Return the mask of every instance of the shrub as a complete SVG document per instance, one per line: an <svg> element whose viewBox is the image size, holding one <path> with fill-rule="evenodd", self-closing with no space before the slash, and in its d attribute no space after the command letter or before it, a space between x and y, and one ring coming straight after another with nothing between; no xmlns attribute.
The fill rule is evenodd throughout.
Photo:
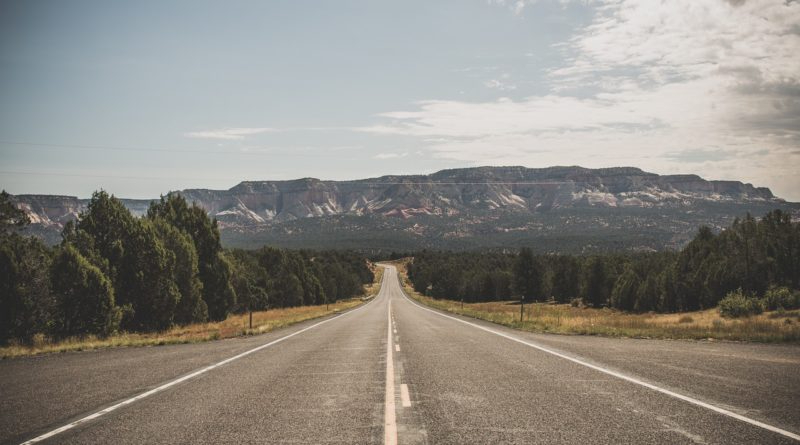
<svg viewBox="0 0 800 445"><path fill-rule="evenodd" d="M678 323L690 323L694 322L694 320L691 316L687 315L686 315L679 317Z"/></svg>
<svg viewBox="0 0 800 445"><path fill-rule="evenodd" d="M792 293L787 287L772 287L765 293L764 300L765 305L768 310L775 310L780 308L785 309L793 309L798 307L798 293Z"/></svg>
<svg viewBox="0 0 800 445"><path fill-rule="evenodd" d="M763 313L763 304L760 300L746 294L740 289L728 293L726 297L721 300L719 305L720 309L720 314L724 317L737 318Z"/></svg>

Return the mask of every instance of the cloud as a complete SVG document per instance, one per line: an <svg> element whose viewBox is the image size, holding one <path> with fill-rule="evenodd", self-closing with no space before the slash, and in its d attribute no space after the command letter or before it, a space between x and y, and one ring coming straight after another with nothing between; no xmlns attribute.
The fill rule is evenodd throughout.
<svg viewBox="0 0 800 445"><path fill-rule="evenodd" d="M372 157L375 159L383 160L392 159L397 159L406 157L408 154L407 152L403 152L401 153L381 153L374 156Z"/></svg>
<svg viewBox="0 0 800 445"><path fill-rule="evenodd" d="M186 137L192 138L209 139L232 140L241 140L248 136L275 131L273 128L253 128L235 127L233 128L226 128L214 130L193 132L188 132L183 135Z"/></svg>
<svg viewBox="0 0 800 445"><path fill-rule="evenodd" d="M730 2L706 0L595 0L590 2L594 16L590 23L558 46L563 62L548 71L548 93L515 100L505 98L484 102L431 99L417 102L412 109L379 113L379 122L360 131L418 137L435 157L474 163L546 165L578 164L587 166L634 165L665 173L691 171L708 177L741 179L760 184L776 184L779 190L796 194L800 187L797 161L788 154L800 147L800 58L796 54L800 44L800 2L757 0ZM498 88L503 82L493 78L486 86ZM520 2L494 1L509 6Z"/></svg>
<svg viewBox="0 0 800 445"><path fill-rule="evenodd" d="M509 83L504 80L494 79L495 78L485 81L484 84L485 86L491 89L495 89L501 91L511 91L517 89L516 85Z"/></svg>
<svg viewBox="0 0 800 445"><path fill-rule="evenodd" d="M526 6L530 4L536 3L536 0L488 0L488 4L493 5L498 5L507 7L516 15L521 15Z"/></svg>

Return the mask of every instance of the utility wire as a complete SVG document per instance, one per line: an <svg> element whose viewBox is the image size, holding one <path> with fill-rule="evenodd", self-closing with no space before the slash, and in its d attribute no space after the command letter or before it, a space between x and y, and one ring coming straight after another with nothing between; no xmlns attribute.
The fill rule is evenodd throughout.
<svg viewBox="0 0 800 445"><path fill-rule="evenodd" d="M358 180L317 180L324 183L349 184L360 184L374 186L389 186L393 185L426 186L453 185L555 185L570 184L573 182L567 181L545 181L523 182L440 182L431 181L427 182L394 181L380 182L368 179ZM90 174L48 172L18 171L1 170L0 174L5 175L26 175L47 176L80 177L111 179L140 180L202 180L231 181L231 178L209 177L178 177L172 176L168 177L144 176L97 175ZM300 181L308 178L297 178L299 179L281 180L244 180L239 182L255 183L253 182L291 182Z"/></svg>
<svg viewBox="0 0 800 445"><path fill-rule="evenodd" d="M229 151L188 149L190 150L163 148L129 147L100 145L65 144L43 143L39 143L15 141L0 140L0 145L6 145L45 148L56 148L85 149L111 151L129 151L136 152L194 154L204 154L234 156L260 156L264 157L277 156L300 157L329 158L333 158L342 159L342 157L332 155L289 152L283 151Z"/></svg>

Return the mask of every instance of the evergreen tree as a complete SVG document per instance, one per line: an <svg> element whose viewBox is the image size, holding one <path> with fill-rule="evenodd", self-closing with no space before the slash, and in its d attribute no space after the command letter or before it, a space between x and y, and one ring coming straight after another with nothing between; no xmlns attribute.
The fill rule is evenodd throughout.
<svg viewBox="0 0 800 445"><path fill-rule="evenodd" d="M522 248L517 256L514 265L514 287L517 293L521 295L523 299L530 298L536 301L541 300L542 276L542 272L539 264L533 256L531 249L527 248Z"/></svg>
<svg viewBox="0 0 800 445"><path fill-rule="evenodd" d="M153 224L163 245L174 256L174 262L172 270L172 278L180 295L175 311L174 321L179 324L185 324L199 322L204 322L208 320L208 308L202 297L202 283L199 278L198 258L194 244L189 236L160 218L153 219Z"/></svg>
<svg viewBox="0 0 800 445"><path fill-rule="evenodd" d="M620 277L616 281L610 296L610 305L616 308L628 311L634 310L639 286L639 278L631 267L627 267Z"/></svg>
<svg viewBox="0 0 800 445"><path fill-rule="evenodd" d="M106 336L117 330L122 313L115 304L113 287L102 271L90 263L72 246L64 245L58 249L50 269L52 286L57 297L58 321L57 332L63 336L91 334Z"/></svg>
<svg viewBox="0 0 800 445"><path fill-rule="evenodd" d="M81 250L83 257L92 258L97 255L104 259L104 263L95 265L108 267L104 272L116 286L116 275L124 260L125 250L125 244L128 240L128 236L133 232L136 220L118 198L102 190L94 193L88 204L86 211L82 212L75 227L76 231L85 233L91 240L91 246L96 252ZM115 287L115 291L118 295L122 289Z"/></svg>
<svg viewBox="0 0 800 445"><path fill-rule="evenodd" d="M133 311L133 318L123 327L136 330L165 330L173 324L176 306L180 298L180 293L174 280L175 262L175 255L163 245L152 221L145 219L134 221L134 228L127 239L124 262L119 271L117 281L118 297L121 304L131 304Z"/></svg>
<svg viewBox="0 0 800 445"><path fill-rule="evenodd" d="M49 249L37 238L21 236L15 233L11 233L13 228L18 228L28 223L27 216L10 202L9 195L2 191L0 195L0 248L0 343L4 343L13 338L27 342L37 333L49 333L52 329L54 303L50 290L49 270L51 258Z"/></svg>
<svg viewBox="0 0 800 445"><path fill-rule="evenodd" d="M207 305L209 318L215 321L224 320L229 312L233 310L236 304L236 295L231 283L231 265L222 255L222 249L219 232L216 220L211 220L203 209L194 204L190 208L185 199L178 194L171 194L166 197L162 196L159 202L152 203L147 214L148 218L153 219L159 217L188 234L193 241L198 255L199 278L203 285L202 290L203 299Z"/></svg>
<svg viewBox="0 0 800 445"><path fill-rule="evenodd" d="M637 312L657 311L661 293L659 286L658 274L655 272L650 272L644 281L642 281L637 290L636 301L633 309Z"/></svg>
<svg viewBox="0 0 800 445"><path fill-rule="evenodd" d="M603 258L597 257L592 257L587 264L585 278L585 286L586 304L591 306L598 307L605 305L608 300L607 284L608 280L606 267Z"/></svg>
<svg viewBox="0 0 800 445"><path fill-rule="evenodd" d="M15 205L10 196L4 189L0 194L0 237L8 233L15 228L19 228L29 223L30 221L26 213Z"/></svg>

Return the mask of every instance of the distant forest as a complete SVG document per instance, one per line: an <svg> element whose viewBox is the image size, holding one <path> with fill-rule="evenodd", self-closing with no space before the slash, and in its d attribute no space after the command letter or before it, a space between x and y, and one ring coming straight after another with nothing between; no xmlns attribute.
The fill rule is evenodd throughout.
<svg viewBox="0 0 800 445"><path fill-rule="evenodd" d="M789 214L776 209L758 220L748 215L717 235L707 227L701 227L692 241L679 252L624 254L608 254L589 256L555 255L533 255L528 247L515 254L479 252L463 253L422 251L414 254L408 269L409 278L416 291L431 297L472 302L515 299L524 296L527 301L579 302L594 307L611 307L627 311L644 312L650 311L665 312L690 311L714 307L733 290L752 298L761 298L771 289L784 288L797 291L800 287L800 223L792 223Z"/></svg>
<svg viewBox="0 0 800 445"><path fill-rule="evenodd" d="M60 338L90 334L104 336L120 331L160 331L175 325L223 320L232 312L325 303L361 295L364 284L373 282L373 274L363 256L346 251L292 251L270 248L255 250L222 250L217 222L210 219L202 208L189 204L180 196L172 195L153 202L144 218L136 218L113 196L102 191L94 193L86 211L63 229L61 244L51 248L35 237L21 237L16 230L29 222L25 214L14 206L6 192L0 193L0 344L13 340L28 342L37 334Z"/></svg>

